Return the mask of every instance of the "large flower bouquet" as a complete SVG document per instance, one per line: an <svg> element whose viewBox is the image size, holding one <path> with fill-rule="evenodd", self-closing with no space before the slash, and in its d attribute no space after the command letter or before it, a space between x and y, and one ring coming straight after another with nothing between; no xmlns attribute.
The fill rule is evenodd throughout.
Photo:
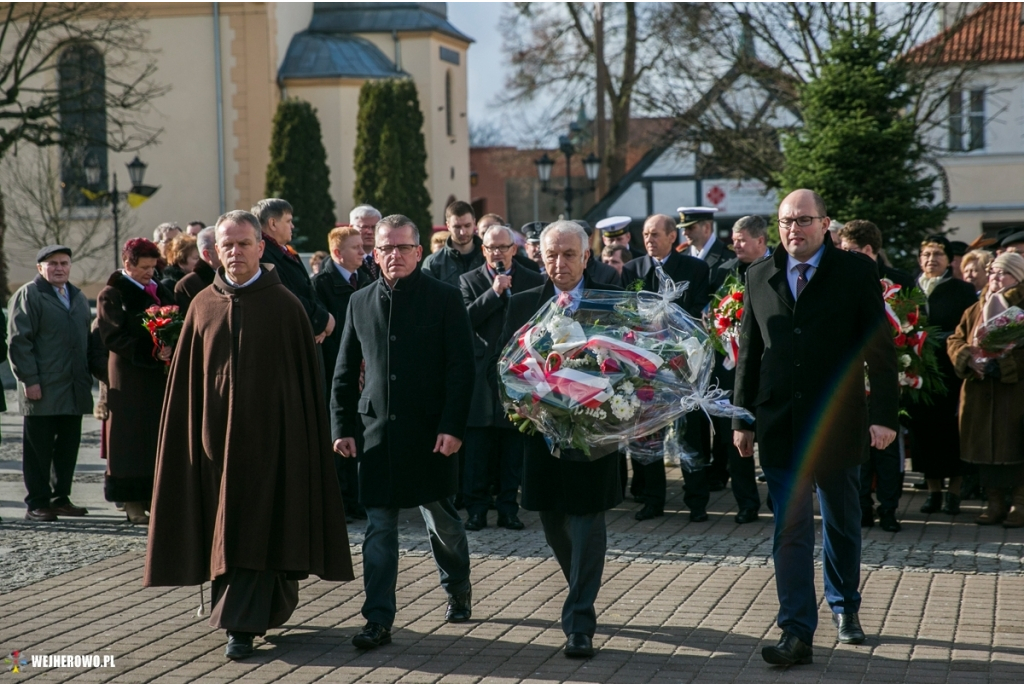
<svg viewBox="0 0 1024 685"><path fill-rule="evenodd" d="M707 327L714 349L725 356L723 366L727 369L734 369L738 360L740 327L743 311L744 285L740 279L734 275L730 275L716 294L711 297L710 316Z"/></svg>
<svg viewBox="0 0 1024 685"><path fill-rule="evenodd" d="M511 420L524 432L542 432L556 457L571 459L595 459L618 448L630 440L655 433L686 412L696 410L745 416L745 412L724 402L720 391L707 392L714 360L706 331L673 302L680 290L668 278L661 294L586 290L578 303L564 293L543 307L516 335L504 350L498 366L502 400Z"/></svg>
<svg viewBox="0 0 1024 685"><path fill-rule="evenodd" d="M987 320L978 327L975 335L980 358L986 360L1000 358L1024 342L1024 312L1018 307L1012 306Z"/></svg>
<svg viewBox="0 0 1024 685"><path fill-rule="evenodd" d="M881 279L886 312L896 348L901 391L914 403L922 402L928 404L933 393L942 392L943 387L935 350L936 346L935 327L928 327L926 316L921 312L927 301L922 291L916 288L907 290L887 279Z"/></svg>
<svg viewBox="0 0 1024 685"><path fill-rule="evenodd" d="M153 355L155 359L162 349L174 346L180 335L183 326L184 318L178 306L174 305L161 306L155 305L145 310L142 323L149 333L154 343ZM164 360L165 365L170 366L170 360Z"/></svg>

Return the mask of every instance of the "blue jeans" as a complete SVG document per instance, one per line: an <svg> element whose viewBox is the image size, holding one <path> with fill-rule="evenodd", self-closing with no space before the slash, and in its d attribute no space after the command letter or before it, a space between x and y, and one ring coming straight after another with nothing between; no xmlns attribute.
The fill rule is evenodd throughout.
<svg viewBox="0 0 1024 685"><path fill-rule="evenodd" d="M860 607L861 510L859 496L859 465L853 467L804 475L787 468L763 468L774 507L775 526L773 555L779 604L778 627L807 644L812 644L818 616L814 585L814 556L815 528L812 493L816 485L823 526L823 573L826 599L834 614L857 613Z"/></svg>
<svg viewBox="0 0 1024 685"><path fill-rule="evenodd" d="M365 597L361 613L366 620L391 628L397 611L396 598L399 553L398 534L399 508L366 507L368 521L363 545L364 579ZM419 506L426 525L431 549L440 577L440 585L450 595L460 595L470 590L470 564L467 538L462 521L449 498Z"/></svg>

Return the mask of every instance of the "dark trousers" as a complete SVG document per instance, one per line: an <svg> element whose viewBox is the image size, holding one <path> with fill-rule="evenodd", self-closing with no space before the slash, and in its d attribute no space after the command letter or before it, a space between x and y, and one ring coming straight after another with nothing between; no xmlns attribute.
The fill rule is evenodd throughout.
<svg viewBox="0 0 1024 685"><path fill-rule="evenodd" d="M399 555L398 526L399 508L366 507L368 521L363 544L363 565L365 597L361 613L366 620L391 628L397 611L396 596ZM460 595L470 590L470 563L467 538L463 524L449 497L419 507L426 525L431 551L440 576L440 585L450 595Z"/></svg>
<svg viewBox="0 0 1024 685"><path fill-rule="evenodd" d="M873 480L877 476L876 493L879 513L897 511L903 483L903 475L900 470L900 456L897 438L884 450L870 449L870 459L860 466L860 503L863 511L869 511L873 505L871 488Z"/></svg>
<svg viewBox="0 0 1024 685"><path fill-rule="evenodd" d="M605 512L577 515L555 510L546 510L539 513L546 539L558 562L569 587L563 606L561 619L563 631L567 636L574 633L581 633L593 637L596 629L596 613L594 606L601 582L607 545Z"/></svg>
<svg viewBox="0 0 1024 685"><path fill-rule="evenodd" d="M263 635L269 629L281 626L289 619L298 603L298 581L287 580L284 573L272 570L262 571L233 567L225 574L214 579L211 584L212 608L209 624L213 627L232 632L242 632Z"/></svg>
<svg viewBox="0 0 1024 685"><path fill-rule="evenodd" d="M715 425L714 445L716 454L722 455L728 466L728 472L731 479L731 488L739 510L759 510L761 502L756 479L756 470L753 458L744 458L740 456L738 451L732 442L732 436L731 419L720 417L714 417Z"/></svg>
<svg viewBox="0 0 1024 685"><path fill-rule="evenodd" d="M24 500L29 510L62 506L69 503L80 443L82 415L57 415L53 416L25 416L23 424L23 475L28 494Z"/></svg>
<svg viewBox="0 0 1024 685"><path fill-rule="evenodd" d="M822 521L823 539L823 567L825 598L834 614L859 612L861 600L859 590L861 546L859 483L859 466L809 474L789 469L765 467L764 471L773 502L775 526L773 555L779 605L778 626L807 644L812 644L818 616L814 585L814 558L815 526L812 492L816 486Z"/></svg>
<svg viewBox="0 0 1024 685"><path fill-rule="evenodd" d="M469 515L486 514L490 504L491 473L498 471L499 490L496 505L499 515L506 516L516 515L519 509L517 497L522 478L524 455L524 445L521 433L515 430L496 427L468 427L465 434L465 468L463 501Z"/></svg>
<svg viewBox="0 0 1024 685"><path fill-rule="evenodd" d="M710 497L707 469L700 469L690 472L683 469L683 498L685 506L692 512L705 513ZM644 492L645 504L649 504L657 508L664 508L667 487L666 468L662 461L657 461L651 464L639 465L644 475Z"/></svg>

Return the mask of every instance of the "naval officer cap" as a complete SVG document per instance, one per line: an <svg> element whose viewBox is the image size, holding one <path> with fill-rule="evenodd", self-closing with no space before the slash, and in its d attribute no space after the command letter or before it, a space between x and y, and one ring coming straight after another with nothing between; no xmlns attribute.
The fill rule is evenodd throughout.
<svg viewBox="0 0 1024 685"><path fill-rule="evenodd" d="M521 232L529 243L538 243L540 240L540 236L545 226L545 223L540 221L535 221L522 225Z"/></svg>
<svg viewBox="0 0 1024 685"><path fill-rule="evenodd" d="M65 246L57 244L52 244L41 249L37 252L36 259L37 263L41 263L53 255L61 253L67 254L69 258L72 257L72 250Z"/></svg>
<svg viewBox="0 0 1024 685"><path fill-rule="evenodd" d="M678 228L686 228L700 222L713 220L714 214L719 210L714 207L680 207L676 209L680 216L680 221L677 225Z"/></svg>
<svg viewBox="0 0 1024 685"><path fill-rule="evenodd" d="M1019 243L1024 243L1024 231L1018 231L1013 233L1012 233L1001 240L1000 247L1005 248L1011 245Z"/></svg>
<svg viewBox="0 0 1024 685"><path fill-rule="evenodd" d="M604 236L611 238L622 236L628 233L628 228L631 222L631 218L624 216L616 216L603 219L596 224L596 228L602 232Z"/></svg>

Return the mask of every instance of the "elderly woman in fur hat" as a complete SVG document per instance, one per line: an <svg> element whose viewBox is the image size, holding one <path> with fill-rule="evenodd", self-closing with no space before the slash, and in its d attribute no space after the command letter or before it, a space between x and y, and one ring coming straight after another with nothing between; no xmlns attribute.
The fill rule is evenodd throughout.
<svg viewBox="0 0 1024 685"><path fill-rule="evenodd" d="M1013 349L994 359L985 359L978 348L978 327L1012 307L1021 307L1024 302L1024 256L1007 252L997 257L989 267L987 284L982 291L980 300L965 312L956 330L947 341L947 350L958 376L964 380L960 397L961 459L977 465L981 483L987 489L988 501L983 513L974 520L979 525L1001 524L1008 528L1024 527L1024 347ZM1012 495L1012 508L1007 509L1007 495Z"/></svg>

